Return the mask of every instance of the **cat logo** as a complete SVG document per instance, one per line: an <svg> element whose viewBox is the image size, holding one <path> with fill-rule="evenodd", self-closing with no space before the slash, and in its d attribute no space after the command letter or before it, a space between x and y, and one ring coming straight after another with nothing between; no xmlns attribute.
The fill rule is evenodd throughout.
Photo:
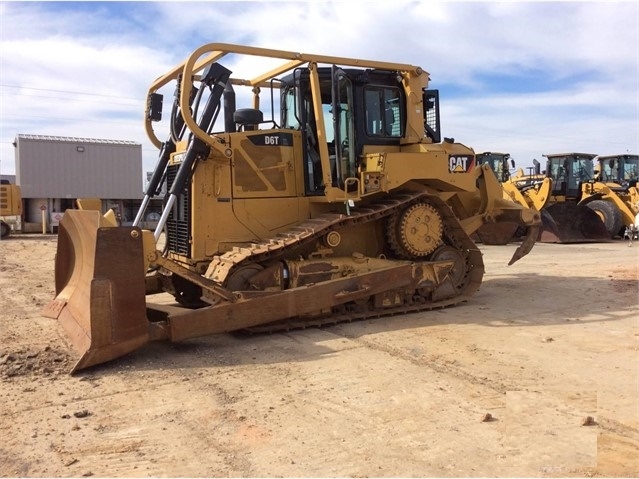
<svg viewBox="0 0 639 479"><path fill-rule="evenodd" d="M467 155L455 155L449 157L449 172L454 173L463 173L467 172L471 170L474 163L474 157Z"/></svg>

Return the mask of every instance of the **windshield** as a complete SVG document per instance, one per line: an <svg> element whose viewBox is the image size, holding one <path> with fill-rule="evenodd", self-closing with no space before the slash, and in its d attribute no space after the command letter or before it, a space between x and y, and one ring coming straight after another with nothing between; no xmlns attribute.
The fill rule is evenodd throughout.
<svg viewBox="0 0 639 479"><path fill-rule="evenodd" d="M400 100L400 91L397 87L379 86L368 87L365 89L366 127L366 131L369 136L401 137L403 133L401 120L402 116Z"/></svg>
<svg viewBox="0 0 639 479"><path fill-rule="evenodd" d="M637 180L638 176L639 168L639 158L635 158L633 159L626 159L623 165L623 180Z"/></svg>
<svg viewBox="0 0 639 479"><path fill-rule="evenodd" d="M603 175L602 176L603 181L631 181L637 179L638 171L639 158L626 158L620 157L618 158L606 159L602 160Z"/></svg>
<svg viewBox="0 0 639 479"><path fill-rule="evenodd" d="M300 128L300 123L296 109L296 93L294 88L288 88L283 96L283 128L298 129Z"/></svg>

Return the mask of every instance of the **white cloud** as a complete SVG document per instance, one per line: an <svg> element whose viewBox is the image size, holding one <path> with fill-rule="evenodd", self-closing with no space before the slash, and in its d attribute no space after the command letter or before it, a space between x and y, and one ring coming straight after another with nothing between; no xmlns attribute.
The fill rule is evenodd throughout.
<svg viewBox="0 0 639 479"><path fill-rule="evenodd" d="M553 151L577 150L605 154L639 150L639 6L637 2L490 2L352 1L332 2L138 2L76 3L0 2L0 167L3 174L14 172L12 142L18 133L44 134L132 140L142 143L147 170L155 165L156 153L145 137L142 120L146 91L153 80L186 58L196 47L209 42L235 43L311 53L409 63L421 66L431 74L431 87L441 89L443 133L479 150L502 150L524 164ZM249 62L232 63L234 74L252 76Z"/></svg>

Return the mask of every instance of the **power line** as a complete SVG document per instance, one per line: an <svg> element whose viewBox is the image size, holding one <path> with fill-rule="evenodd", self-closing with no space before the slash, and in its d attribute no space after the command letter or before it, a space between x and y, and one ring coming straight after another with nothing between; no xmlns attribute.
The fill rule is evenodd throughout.
<svg viewBox="0 0 639 479"><path fill-rule="evenodd" d="M100 94L101 93L85 92L69 90L62 90L52 89L40 88L25 86L2 84L0 82L0 87L19 89L60 93L71 94L76 94L108 98L126 99L127 100L140 101L140 98L134 98L121 96Z"/></svg>
<svg viewBox="0 0 639 479"><path fill-rule="evenodd" d="M75 122L79 121L83 122L106 123L120 124L121 125L127 123L132 124L135 122L132 120L122 120L118 121L108 120L93 120L89 118L65 118L45 116L23 115L18 115L4 114L3 117L9 117L23 119L36 119L47 120L70 121Z"/></svg>
<svg viewBox="0 0 639 479"><path fill-rule="evenodd" d="M66 102L78 102L89 103L97 104L96 100L91 99L87 98L65 97L55 96L49 95L27 94L22 93L14 94L8 94L0 92L0 98L12 98L18 96L28 98L46 98ZM115 102L112 100L105 100L98 103L105 104L121 106L134 107L139 108L143 101L136 101L136 104L130 103Z"/></svg>

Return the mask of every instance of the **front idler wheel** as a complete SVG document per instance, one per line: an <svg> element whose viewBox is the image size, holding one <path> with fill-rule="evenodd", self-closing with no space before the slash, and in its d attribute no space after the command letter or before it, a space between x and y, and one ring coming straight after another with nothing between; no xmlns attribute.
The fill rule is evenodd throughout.
<svg viewBox="0 0 639 479"><path fill-rule="evenodd" d="M202 288L195 284L178 275L174 274L171 277L171 282L174 289L174 296L177 302L183 306L192 309L200 308L208 305L207 303L201 300L202 294Z"/></svg>
<svg viewBox="0 0 639 479"><path fill-rule="evenodd" d="M454 265L451 271L450 276L452 284L457 288L461 287L466 276L466 260L462 252L450 245L443 245L436 249L429 260L434 261L452 261Z"/></svg>

